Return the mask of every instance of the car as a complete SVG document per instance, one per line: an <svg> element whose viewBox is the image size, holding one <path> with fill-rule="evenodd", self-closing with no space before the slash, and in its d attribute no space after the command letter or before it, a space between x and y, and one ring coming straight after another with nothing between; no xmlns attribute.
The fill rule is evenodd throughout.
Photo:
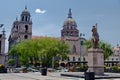
<svg viewBox="0 0 120 80"><path fill-rule="evenodd" d="M32 68L32 72L41 72L39 70L33 69Z"/></svg>

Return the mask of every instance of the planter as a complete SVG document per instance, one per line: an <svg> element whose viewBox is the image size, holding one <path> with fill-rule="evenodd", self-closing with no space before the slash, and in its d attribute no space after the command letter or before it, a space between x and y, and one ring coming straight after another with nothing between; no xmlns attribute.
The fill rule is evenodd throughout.
<svg viewBox="0 0 120 80"><path fill-rule="evenodd" d="M1 68L0 71L0 73L7 73L7 68Z"/></svg>

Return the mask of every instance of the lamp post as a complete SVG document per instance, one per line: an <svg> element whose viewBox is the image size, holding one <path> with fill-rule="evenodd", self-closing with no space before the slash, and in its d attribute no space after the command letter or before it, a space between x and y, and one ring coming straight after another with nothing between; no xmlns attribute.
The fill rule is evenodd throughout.
<svg viewBox="0 0 120 80"><path fill-rule="evenodd" d="M19 55L17 53L16 58L16 62L17 60L16 67L19 67ZM18 36L18 38L15 42L15 46L19 41L20 43L20 36Z"/></svg>
<svg viewBox="0 0 120 80"><path fill-rule="evenodd" d="M54 55L52 58L52 67L54 70Z"/></svg>
<svg viewBox="0 0 120 80"><path fill-rule="evenodd" d="M82 43L83 43L81 39L83 35L84 36L86 35L81 33L80 34L80 63L81 65L82 57Z"/></svg>
<svg viewBox="0 0 120 80"><path fill-rule="evenodd" d="M2 28L3 24L0 24L0 28ZM2 54L3 54L1 49L0 52ZM1 45L1 44L0 43L0 45ZM4 63L5 65L5 62Z"/></svg>

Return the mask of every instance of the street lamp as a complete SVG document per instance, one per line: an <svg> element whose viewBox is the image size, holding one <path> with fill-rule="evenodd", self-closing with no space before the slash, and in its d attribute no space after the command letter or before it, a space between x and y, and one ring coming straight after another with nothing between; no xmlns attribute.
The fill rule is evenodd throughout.
<svg viewBox="0 0 120 80"><path fill-rule="evenodd" d="M16 67L19 67L19 55L17 53L16 58L17 63L16 61ZM15 45L20 42L20 37L19 35L16 41L15 40Z"/></svg>
<svg viewBox="0 0 120 80"><path fill-rule="evenodd" d="M82 36L85 36L85 34L80 33L80 65L81 63L82 59L81 61L82 57L82 49L83 41L81 40Z"/></svg>

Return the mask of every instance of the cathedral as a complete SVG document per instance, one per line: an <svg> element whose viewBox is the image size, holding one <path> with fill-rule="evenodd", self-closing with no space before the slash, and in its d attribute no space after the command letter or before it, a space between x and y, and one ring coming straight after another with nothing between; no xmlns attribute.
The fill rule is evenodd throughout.
<svg viewBox="0 0 120 80"><path fill-rule="evenodd" d="M76 22L72 17L72 13L71 9L69 9L68 16L66 20L64 21L62 30L61 31L61 39L63 40L70 45L70 55L69 53L68 57L69 55L68 60L64 61L61 60L60 62L63 63L67 62L65 61L74 62L79 61L84 59L85 61L85 57L84 57L86 54L86 48L84 44L83 46L84 40L85 42L85 38L81 37L80 38L79 31L77 28L77 24ZM13 24L10 35L8 40L9 42L9 51L10 49L10 48L16 44L18 42L25 39L31 39L35 37L35 36L32 35L32 24L30 12L28 10L26 6L25 9L22 11L21 16L19 21L17 17L16 19L13 23ZM14 56L15 61L17 61L14 63L18 64L19 63L18 61L18 57L16 56L15 58ZM11 55L10 57L12 57L13 58ZM38 37L40 37L39 35ZM81 42L82 44L80 44Z"/></svg>

